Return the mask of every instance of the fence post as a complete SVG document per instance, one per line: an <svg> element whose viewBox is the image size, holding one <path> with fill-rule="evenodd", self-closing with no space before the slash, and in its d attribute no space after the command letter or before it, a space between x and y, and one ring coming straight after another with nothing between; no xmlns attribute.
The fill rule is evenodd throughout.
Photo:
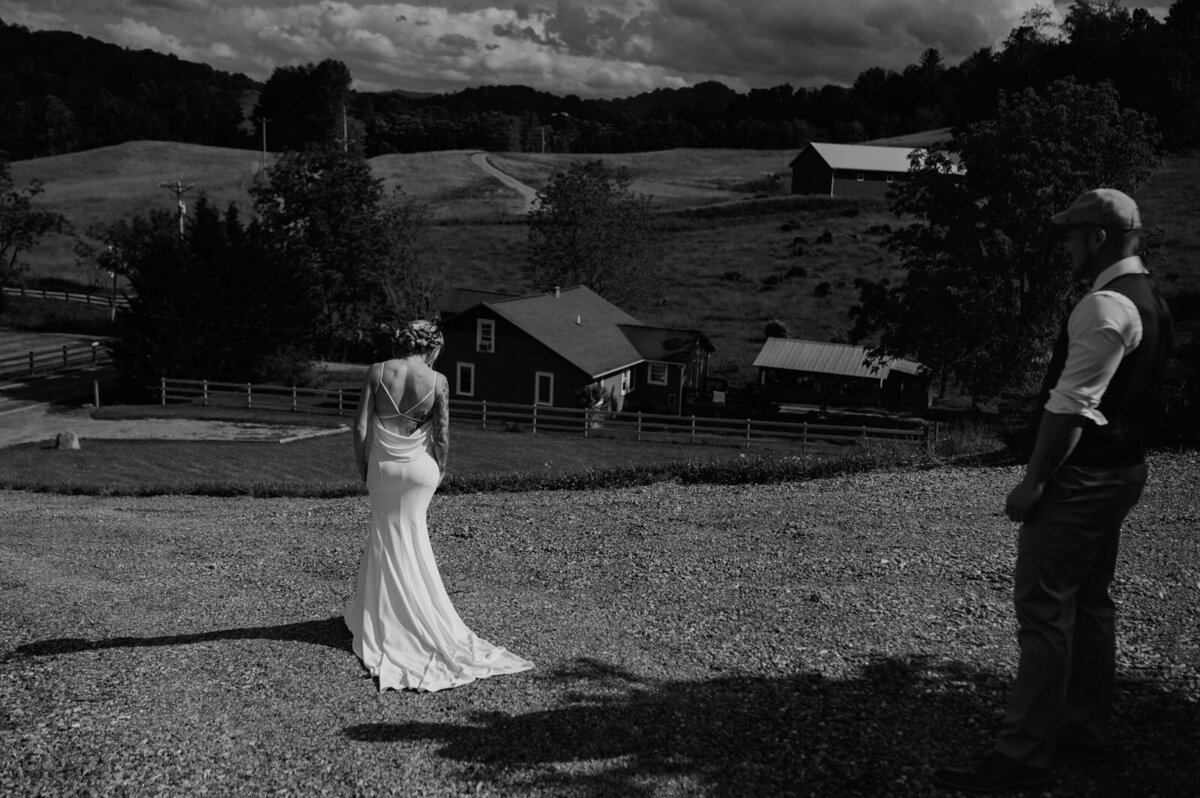
<svg viewBox="0 0 1200 798"><path fill-rule="evenodd" d="M588 437L588 433L591 410L591 407L586 407L583 416L583 434L586 439Z"/></svg>
<svg viewBox="0 0 1200 798"><path fill-rule="evenodd" d="M166 378L162 377L160 380L161 403L164 407L166 404L166 396L167 392L166 385Z"/></svg>
<svg viewBox="0 0 1200 798"><path fill-rule="evenodd" d="M747 418L746 421L746 448L749 449L751 444L751 419Z"/></svg>
<svg viewBox="0 0 1200 798"><path fill-rule="evenodd" d="M640 410L637 415L637 433L636 440L641 443L642 437L642 413Z"/></svg>
<svg viewBox="0 0 1200 798"><path fill-rule="evenodd" d="M486 400L482 400L481 405L482 405L481 414L481 429L486 430Z"/></svg>
<svg viewBox="0 0 1200 798"><path fill-rule="evenodd" d="M343 389L339 387L338 392L338 414L341 415L343 414Z"/></svg>
<svg viewBox="0 0 1200 798"><path fill-rule="evenodd" d="M68 348L65 343L62 347L62 365L64 370L68 368Z"/></svg>
<svg viewBox="0 0 1200 798"><path fill-rule="evenodd" d="M100 396L99 385L98 380L93 380L94 402L94 408L100 408Z"/></svg>
<svg viewBox="0 0 1200 798"><path fill-rule="evenodd" d="M98 342L92 342L91 346L92 360L92 366L97 365L98 361Z"/></svg>
<svg viewBox="0 0 1200 798"><path fill-rule="evenodd" d="M806 453L807 443L807 428L808 426L807 421L804 421L802 429L802 442L801 453L804 454Z"/></svg>
<svg viewBox="0 0 1200 798"><path fill-rule="evenodd" d="M208 387L208 383L207 379L202 381L202 392L203 398L202 402L203 406L207 407L209 403Z"/></svg>
<svg viewBox="0 0 1200 798"><path fill-rule="evenodd" d="M247 383L246 386L247 409L252 409L252 387L251 383Z"/></svg>
<svg viewBox="0 0 1200 798"><path fill-rule="evenodd" d="M532 434L535 435L537 434L537 404L535 403L532 407Z"/></svg>
<svg viewBox="0 0 1200 798"><path fill-rule="evenodd" d="M296 412L297 408L297 391L296 386L292 386L292 406L291 408L292 412Z"/></svg>
<svg viewBox="0 0 1200 798"><path fill-rule="evenodd" d="M691 417L691 443L695 445L696 437L696 416L693 414Z"/></svg>

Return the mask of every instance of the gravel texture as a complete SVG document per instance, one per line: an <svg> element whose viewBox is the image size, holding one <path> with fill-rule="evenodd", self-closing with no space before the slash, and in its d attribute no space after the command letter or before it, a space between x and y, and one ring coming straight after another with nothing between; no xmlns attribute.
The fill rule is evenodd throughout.
<svg viewBox="0 0 1200 798"><path fill-rule="evenodd" d="M349 649L340 613L350 594L368 518L366 499L95 498L0 492L0 795L608 795L825 796L934 795L929 773L938 766L963 763L989 745L1016 661L1010 594L1016 528L1000 512L1017 467L956 467L869 473L771 486L688 486L666 483L620 490L453 495L435 498L430 516L435 550L455 606L476 632L538 663L535 670L437 694L379 693ZM1200 774L1200 454L1158 454L1144 499L1127 523L1115 592L1121 615L1115 754L1102 763L1061 762L1050 796L1194 796Z"/></svg>

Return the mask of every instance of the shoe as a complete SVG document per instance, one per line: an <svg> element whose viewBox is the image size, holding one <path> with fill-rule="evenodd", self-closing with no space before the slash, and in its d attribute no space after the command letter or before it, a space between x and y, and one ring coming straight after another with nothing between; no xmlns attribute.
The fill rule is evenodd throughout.
<svg viewBox="0 0 1200 798"><path fill-rule="evenodd" d="M998 752L992 750L972 769L940 769L934 772L934 782L942 787L970 792L984 793L997 792L1020 787L1035 787L1048 784L1051 780L1051 769L1026 765Z"/></svg>

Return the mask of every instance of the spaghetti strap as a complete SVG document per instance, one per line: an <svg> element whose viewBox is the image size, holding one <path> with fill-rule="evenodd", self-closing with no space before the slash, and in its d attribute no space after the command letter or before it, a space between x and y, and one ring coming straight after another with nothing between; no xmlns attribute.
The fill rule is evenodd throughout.
<svg viewBox="0 0 1200 798"><path fill-rule="evenodd" d="M383 370L381 367L377 388L382 388L383 392L387 397L393 408L396 412L392 415L385 416L377 413L381 418L395 418L401 416L409 417L400 410L395 400L392 396L386 385L383 384Z"/></svg>
<svg viewBox="0 0 1200 798"><path fill-rule="evenodd" d="M421 426L428 422L432 416L432 409L421 417L414 417L411 412L434 394L437 385L435 380L434 386L420 399L411 405L407 412L400 410L399 406L383 381L383 372L381 368L377 387L382 389L395 411L395 414L385 415L375 412L382 419L390 419L402 417Z"/></svg>
<svg viewBox="0 0 1200 798"><path fill-rule="evenodd" d="M416 421L409 414L417 407L423 403L427 399L434 394L436 387L436 381L435 384L425 395L410 406L409 411L399 411L397 406L398 413Z"/></svg>

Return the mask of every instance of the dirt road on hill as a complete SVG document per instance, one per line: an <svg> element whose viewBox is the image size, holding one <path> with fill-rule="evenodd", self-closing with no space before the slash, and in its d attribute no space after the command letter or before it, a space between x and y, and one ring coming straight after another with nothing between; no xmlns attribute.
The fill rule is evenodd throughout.
<svg viewBox="0 0 1200 798"><path fill-rule="evenodd" d="M520 194L522 203L519 213L528 214L533 207L537 194L536 190L497 168L490 162L488 154L480 152L472 155L471 160L483 171L516 191Z"/></svg>

